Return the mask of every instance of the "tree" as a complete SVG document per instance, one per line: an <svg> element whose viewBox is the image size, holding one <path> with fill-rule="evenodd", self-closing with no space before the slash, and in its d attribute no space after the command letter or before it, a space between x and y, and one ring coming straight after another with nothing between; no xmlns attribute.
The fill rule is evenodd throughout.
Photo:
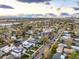
<svg viewBox="0 0 79 59"><path fill-rule="evenodd" d="M51 59L51 52L49 48L46 48L44 51L44 58L49 59Z"/></svg>
<svg viewBox="0 0 79 59"><path fill-rule="evenodd" d="M51 53L52 55L56 53L56 48L59 46L56 44L54 45L52 45L50 49L51 51Z"/></svg>
<svg viewBox="0 0 79 59"><path fill-rule="evenodd" d="M49 42L49 38L48 35L44 35L46 36L43 36L41 40L42 40L43 44L45 44Z"/></svg>
<svg viewBox="0 0 79 59"><path fill-rule="evenodd" d="M79 59L79 52L75 51L73 51L72 54L69 55L67 59Z"/></svg>
<svg viewBox="0 0 79 59"><path fill-rule="evenodd" d="M68 38L70 39L65 40L65 44L69 47L67 48L70 48L73 42L72 38Z"/></svg>
<svg viewBox="0 0 79 59"><path fill-rule="evenodd" d="M32 26L28 26L27 25L26 30L31 30L32 28Z"/></svg>

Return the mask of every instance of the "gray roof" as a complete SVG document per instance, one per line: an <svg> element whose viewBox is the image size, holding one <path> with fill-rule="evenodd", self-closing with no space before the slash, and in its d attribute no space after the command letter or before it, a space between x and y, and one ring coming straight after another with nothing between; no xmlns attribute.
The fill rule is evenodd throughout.
<svg viewBox="0 0 79 59"><path fill-rule="evenodd" d="M14 56L10 55L9 55L5 58L8 59L15 59Z"/></svg>
<svg viewBox="0 0 79 59"><path fill-rule="evenodd" d="M5 53L1 51L0 52L0 57L3 57L1 56L5 54Z"/></svg>
<svg viewBox="0 0 79 59"><path fill-rule="evenodd" d="M54 59L61 59L61 53L58 53L54 54L55 55L51 58Z"/></svg>
<svg viewBox="0 0 79 59"><path fill-rule="evenodd" d="M0 47L1 48L7 45L5 44L1 44Z"/></svg>

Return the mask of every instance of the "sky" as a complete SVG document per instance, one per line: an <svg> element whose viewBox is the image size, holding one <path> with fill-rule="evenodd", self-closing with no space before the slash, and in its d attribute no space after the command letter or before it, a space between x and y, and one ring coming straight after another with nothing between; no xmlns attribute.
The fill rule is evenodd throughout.
<svg viewBox="0 0 79 59"><path fill-rule="evenodd" d="M26 15L24 16L29 15L39 15L43 16L41 15L53 14L58 16L66 14L64 15L71 15L77 13L79 13L79 5L78 7L79 3L79 0L0 0L0 16L19 16Z"/></svg>

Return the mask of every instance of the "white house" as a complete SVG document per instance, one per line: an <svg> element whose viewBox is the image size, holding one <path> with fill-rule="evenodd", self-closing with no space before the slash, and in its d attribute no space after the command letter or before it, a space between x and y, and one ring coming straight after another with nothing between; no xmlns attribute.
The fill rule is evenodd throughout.
<svg viewBox="0 0 79 59"><path fill-rule="evenodd" d="M23 52L23 48L21 47L15 47L15 45L12 49L11 54L16 58L21 58Z"/></svg>
<svg viewBox="0 0 79 59"><path fill-rule="evenodd" d="M22 46L26 48L30 48L32 45L33 44L26 41L24 41L23 43L22 41Z"/></svg>
<svg viewBox="0 0 79 59"><path fill-rule="evenodd" d="M1 48L0 49L2 51L6 53L10 53L9 52L11 49L11 47L7 45L8 46L5 46Z"/></svg>

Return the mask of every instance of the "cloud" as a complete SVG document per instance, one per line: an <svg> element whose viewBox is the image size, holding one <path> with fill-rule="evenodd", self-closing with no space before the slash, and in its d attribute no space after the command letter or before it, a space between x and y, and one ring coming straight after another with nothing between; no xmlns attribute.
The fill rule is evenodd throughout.
<svg viewBox="0 0 79 59"><path fill-rule="evenodd" d="M14 7L14 9L7 10L3 9L0 9L0 15L14 15L25 14L23 15L28 14L40 14L51 13L52 11L51 6L47 5L44 3L30 3L32 4L26 3L22 3L15 0L5 0L7 1L3 0L0 0L0 4L5 4L9 6ZM6 2L7 2L7 3L6 4ZM5 11L5 12L4 13L4 11Z"/></svg>
<svg viewBox="0 0 79 59"><path fill-rule="evenodd" d="M73 7L74 10L79 10L79 7Z"/></svg>
<svg viewBox="0 0 79 59"><path fill-rule="evenodd" d="M67 13L62 13L59 15L64 16L69 16L69 14Z"/></svg>
<svg viewBox="0 0 79 59"><path fill-rule="evenodd" d="M62 8L61 8L60 12L63 13L73 14L75 10L71 7L64 7Z"/></svg>
<svg viewBox="0 0 79 59"><path fill-rule="evenodd" d="M47 15L54 16L58 16L52 13L48 13Z"/></svg>
<svg viewBox="0 0 79 59"><path fill-rule="evenodd" d="M55 6L52 3L50 3L51 1L47 1L47 0L45 0L45 2L39 2L38 4L37 2L29 3L27 1L26 3L23 3L16 0L0 0L0 5L6 5L11 7L15 9L4 9L4 8L0 8L0 16L9 16L10 15L10 16L19 16L19 15L35 15L35 16L38 16L42 14L43 15L49 14L50 16L53 15L53 14L57 16L59 16L61 13L68 13L68 14L73 14L75 10L72 7L61 7L60 10L57 10L59 7ZM6 11L4 12L4 11ZM44 1L44 0L43 1ZM29 17L30 17L30 16Z"/></svg>
<svg viewBox="0 0 79 59"><path fill-rule="evenodd" d="M0 8L9 9L15 9L13 7L6 5L0 5Z"/></svg>
<svg viewBox="0 0 79 59"><path fill-rule="evenodd" d="M26 2L29 3L38 2L36 3L42 2L49 1L51 0L16 0L24 3Z"/></svg>

